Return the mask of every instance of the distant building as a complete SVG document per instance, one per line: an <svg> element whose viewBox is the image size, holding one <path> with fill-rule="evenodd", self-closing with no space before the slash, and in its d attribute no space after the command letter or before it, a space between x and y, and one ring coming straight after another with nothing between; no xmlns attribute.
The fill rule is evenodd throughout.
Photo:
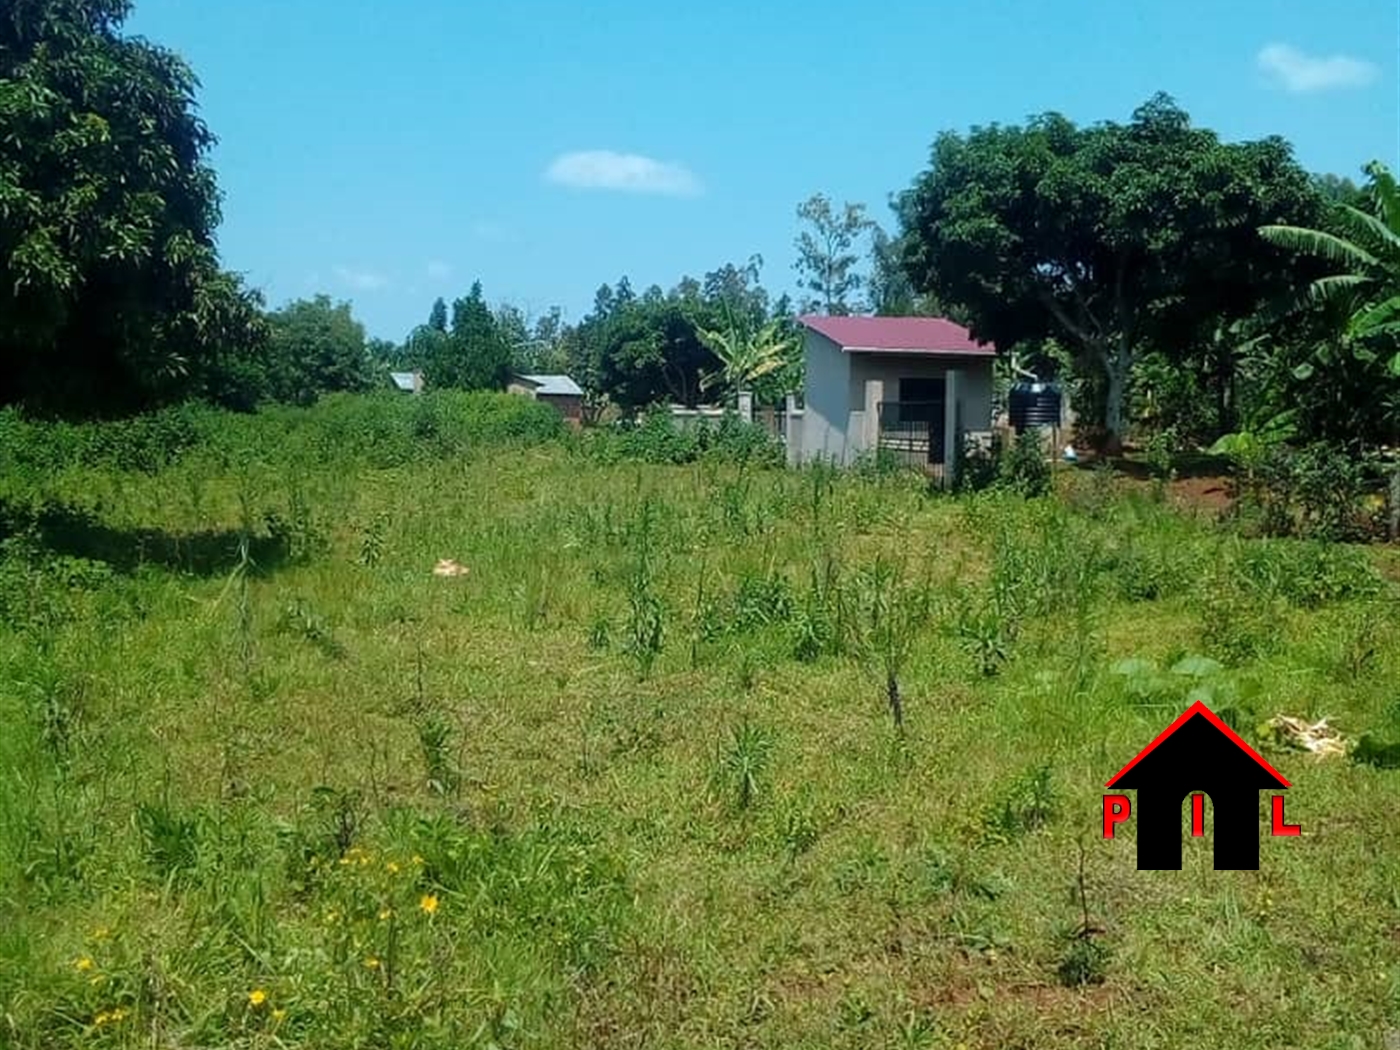
<svg viewBox="0 0 1400 1050"><path fill-rule="evenodd" d="M421 372L391 372L390 377L396 389L403 392L417 394L423 391L423 377Z"/></svg>
<svg viewBox="0 0 1400 1050"><path fill-rule="evenodd" d="M565 375L518 374L513 376L507 387L507 392L529 397L550 404L568 421L576 425L581 423L584 392L572 378Z"/></svg>
<svg viewBox="0 0 1400 1050"><path fill-rule="evenodd" d="M793 463L825 458L847 465L864 454L886 449L949 478L953 449L967 436L991 430L992 372L995 347L975 341L966 328L939 317L840 317L808 316L797 318L804 331L805 382L803 407L790 415L788 451Z"/></svg>

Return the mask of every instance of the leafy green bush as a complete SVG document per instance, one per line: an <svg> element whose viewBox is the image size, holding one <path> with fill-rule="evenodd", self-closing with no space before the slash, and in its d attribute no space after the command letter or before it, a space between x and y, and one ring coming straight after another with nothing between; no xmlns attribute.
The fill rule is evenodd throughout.
<svg viewBox="0 0 1400 1050"><path fill-rule="evenodd" d="M1277 596L1297 608L1314 609L1340 601L1373 596L1379 591L1382 582L1363 550L1324 542L1277 539L1242 544L1235 549L1231 562L1232 568L1251 588L1268 596Z"/></svg>
<svg viewBox="0 0 1400 1050"><path fill-rule="evenodd" d="M185 404L125 419L82 423L29 420L16 409L0 410L0 447L4 447L11 470L30 475L54 474L71 466L153 473L172 464L219 432L219 421L228 414L201 404Z"/></svg>
<svg viewBox="0 0 1400 1050"><path fill-rule="evenodd" d="M1247 527L1266 536L1292 536L1336 542L1363 539L1378 525L1366 508L1367 493L1378 483L1368 463L1331 444L1315 443L1299 449L1287 446L1278 438L1263 439L1245 433L1223 437L1213 448L1229 456L1235 464L1235 501L1233 512Z"/></svg>
<svg viewBox="0 0 1400 1050"><path fill-rule="evenodd" d="M1069 988L1074 988L1104 983L1111 953L1105 945L1086 936L1078 936L1068 939L1067 947L1057 968L1057 975L1062 985Z"/></svg>
<svg viewBox="0 0 1400 1050"><path fill-rule="evenodd" d="M783 448L764 427L745 422L733 413L725 413L716 423L704 418L686 426L675 420L668 408L658 407L648 412L638 421L623 421L612 430L594 430L586 433L581 447L594 458L606 463L631 460L657 464L687 464L703 459L771 467L781 466L784 461Z"/></svg>
<svg viewBox="0 0 1400 1050"><path fill-rule="evenodd" d="M1210 588L1201 605L1200 636L1202 646L1229 666L1238 666L1274 650L1279 645L1277 616L1270 603L1257 596L1232 589L1227 586Z"/></svg>
<svg viewBox="0 0 1400 1050"><path fill-rule="evenodd" d="M999 434L994 434L988 448L971 444L966 445L957 453L958 487L963 492L980 491L994 487L1017 493L1026 498L1034 498L1047 495L1052 489L1052 475L1041 434L1037 429L1022 432L1008 445Z"/></svg>
<svg viewBox="0 0 1400 1050"><path fill-rule="evenodd" d="M475 447L541 443L559 438L564 432L562 418L550 407L527 398L498 393L439 391L412 397L388 393L365 395L336 394L306 408L274 406L252 414L235 413L191 403L127 419L82 423L33 421L11 409L0 412L0 437L14 473L34 480L76 466L122 472L155 473L199 451L219 459L239 458L304 467L353 459L380 468L463 454Z"/></svg>

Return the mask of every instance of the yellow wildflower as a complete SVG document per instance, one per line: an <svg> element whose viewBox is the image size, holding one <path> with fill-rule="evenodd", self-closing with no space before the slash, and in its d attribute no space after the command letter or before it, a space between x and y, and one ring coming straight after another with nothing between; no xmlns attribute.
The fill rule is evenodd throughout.
<svg viewBox="0 0 1400 1050"><path fill-rule="evenodd" d="M129 1012L127 1008L117 1008L109 1013L109 1019L113 1022L119 1021L125 1018Z"/></svg>
<svg viewBox="0 0 1400 1050"><path fill-rule="evenodd" d="M397 874L400 869L399 865L393 861L389 861L386 865L386 870L391 874Z"/></svg>
<svg viewBox="0 0 1400 1050"><path fill-rule="evenodd" d="M424 864L424 860L421 855L414 854L410 861L415 865L420 866Z"/></svg>
<svg viewBox="0 0 1400 1050"><path fill-rule="evenodd" d="M258 988L251 991L248 996L248 1001L250 1005L256 1008L261 1006L266 1002L267 994L264 989Z"/></svg>
<svg viewBox="0 0 1400 1050"><path fill-rule="evenodd" d="M108 1012L104 1011L97 1014L94 1020L95 1025L100 1027L109 1021L111 1016Z"/></svg>
<svg viewBox="0 0 1400 1050"><path fill-rule="evenodd" d="M77 970L82 971L91 971L94 967L94 962L90 956L83 956L75 961L74 965Z"/></svg>
<svg viewBox="0 0 1400 1050"><path fill-rule="evenodd" d="M427 894L422 896L419 906L422 911L429 915L435 914L439 906L439 900L437 896L432 894Z"/></svg>
<svg viewBox="0 0 1400 1050"><path fill-rule="evenodd" d="M271 1011L271 1016L275 1022L279 1023L286 1019L287 1011L283 1008L276 1008Z"/></svg>
<svg viewBox="0 0 1400 1050"><path fill-rule="evenodd" d="M373 956L365 957L364 965L367 969L374 970L378 969L380 967L380 963L379 959Z"/></svg>
<svg viewBox="0 0 1400 1050"><path fill-rule="evenodd" d="M379 921L386 921L393 916L393 911L389 908L383 908L378 914Z"/></svg>

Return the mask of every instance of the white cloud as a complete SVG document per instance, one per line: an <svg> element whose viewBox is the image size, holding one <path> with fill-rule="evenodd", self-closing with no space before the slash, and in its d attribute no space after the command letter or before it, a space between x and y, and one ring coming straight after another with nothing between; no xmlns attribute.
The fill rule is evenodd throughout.
<svg viewBox="0 0 1400 1050"><path fill-rule="evenodd" d="M356 291L374 291L386 288L390 282L385 275L376 272L339 265L333 268L334 275L343 284Z"/></svg>
<svg viewBox="0 0 1400 1050"><path fill-rule="evenodd" d="M556 158L545 171L545 178L554 183L584 189L596 189L675 196L696 196L703 190L698 178L684 166L634 154L624 154L606 150L594 150L565 153Z"/></svg>
<svg viewBox="0 0 1400 1050"><path fill-rule="evenodd" d="M1345 55L1318 56L1308 54L1288 44L1272 43L1261 49L1256 58L1257 66L1275 86L1293 93L1303 93L1343 88L1356 88L1366 86L1375 80L1378 70L1371 62Z"/></svg>
<svg viewBox="0 0 1400 1050"><path fill-rule="evenodd" d="M452 276L453 270L450 264L439 260L432 260L427 263L425 270L429 279L436 281L444 281L448 279Z"/></svg>

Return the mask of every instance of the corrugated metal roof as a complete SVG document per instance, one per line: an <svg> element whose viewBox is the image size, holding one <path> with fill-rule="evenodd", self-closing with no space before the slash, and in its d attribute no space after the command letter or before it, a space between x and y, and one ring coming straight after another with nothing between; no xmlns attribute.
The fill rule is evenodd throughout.
<svg viewBox="0 0 1400 1050"><path fill-rule="evenodd" d="M415 387L415 373L409 372L391 372L390 375L392 381L398 389L408 392L414 391Z"/></svg>
<svg viewBox="0 0 1400 1050"><path fill-rule="evenodd" d="M583 391L573 379L567 375L524 374L519 377L536 386L536 394L566 396L583 396Z"/></svg>
<svg viewBox="0 0 1400 1050"><path fill-rule="evenodd" d="M809 315L798 318L799 323L825 336L849 352L870 352L952 354L975 356L994 356L995 348L990 344L976 342L965 327L943 318L915 317L877 317L857 316L835 317Z"/></svg>

